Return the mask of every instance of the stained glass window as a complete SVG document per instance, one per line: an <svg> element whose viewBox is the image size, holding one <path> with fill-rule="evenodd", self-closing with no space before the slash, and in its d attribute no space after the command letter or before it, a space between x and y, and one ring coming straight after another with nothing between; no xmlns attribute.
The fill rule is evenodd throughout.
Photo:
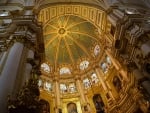
<svg viewBox="0 0 150 113"><path fill-rule="evenodd" d="M48 91L51 91L52 89L52 85L49 81L45 81L44 85L44 89Z"/></svg>
<svg viewBox="0 0 150 113"><path fill-rule="evenodd" d="M50 71L50 66L49 68L48 64L44 63L41 65L41 69L46 72L49 73Z"/></svg>
<svg viewBox="0 0 150 113"><path fill-rule="evenodd" d="M67 92L67 88L66 84L60 84L60 89L62 93L66 93Z"/></svg>
<svg viewBox="0 0 150 113"><path fill-rule="evenodd" d="M98 45L96 45L94 49L94 53L96 57L100 52L100 46Z"/></svg>
<svg viewBox="0 0 150 113"><path fill-rule="evenodd" d="M89 62L85 60L84 62L83 60L80 64L80 69L82 70L86 70L84 69L88 68Z"/></svg>
<svg viewBox="0 0 150 113"><path fill-rule="evenodd" d="M110 64L111 66L111 61L110 56L109 58L107 55L106 60L109 66Z"/></svg>
<svg viewBox="0 0 150 113"><path fill-rule="evenodd" d="M93 85L94 84L98 83L99 80L96 74L97 73L92 73L91 77L92 81Z"/></svg>
<svg viewBox="0 0 150 113"><path fill-rule="evenodd" d="M64 67L60 69L60 75L65 74L71 74L70 69L66 67Z"/></svg>
<svg viewBox="0 0 150 113"><path fill-rule="evenodd" d="M89 79L87 78L86 77L83 81L84 87L86 89L91 87L91 84Z"/></svg>
<svg viewBox="0 0 150 113"><path fill-rule="evenodd" d="M74 83L70 83L68 89L70 93L72 93L76 92L76 87Z"/></svg>
<svg viewBox="0 0 150 113"><path fill-rule="evenodd" d="M103 62L102 64L101 62L101 67L103 72L106 73L108 72L108 67L107 63Z"/></svg>
<svg viewBox="0 0 150 113"><path fill-rule="evenodd" d="M106 57L102 63L101 62L101 67L103 72L106 73L108 72L112 64L110 57L106 56Z"/></svg>

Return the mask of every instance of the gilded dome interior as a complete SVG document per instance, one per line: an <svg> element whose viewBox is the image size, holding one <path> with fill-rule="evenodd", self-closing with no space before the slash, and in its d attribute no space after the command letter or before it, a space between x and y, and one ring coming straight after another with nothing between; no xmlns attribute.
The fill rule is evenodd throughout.
<svg viewBox="0 0 150 113"><path fill-rule="evenodd" d="M95 58L94 53L94 49L92 49L96 46L98 46L97 48L99 48L98 43L97 36L96 32L93 32L97 30L97 29L94 25L87 20L81 18L77 16L69 15L64 15L52 19L46 23L45 23L43 28L44 32L44 39L45 47L46 61L55 68L56 67L60 67L63 65L70 65L73 67L77 67L79 66L81 61L86 60L91 60Z"/></svg>

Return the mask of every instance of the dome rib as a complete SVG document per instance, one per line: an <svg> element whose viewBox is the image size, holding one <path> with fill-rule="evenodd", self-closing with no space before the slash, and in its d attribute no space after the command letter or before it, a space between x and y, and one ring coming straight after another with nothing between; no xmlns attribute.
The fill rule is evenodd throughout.
<svg viewBox="0 0 150 113"><path fill-rule="evenodd" d="M80 21L82 22L71 24L71 25L67 27L67 30L75 26L79 25L83 23L87 22L89 21Z"/></svg>
<svg viewBox="0 0 150 113"><path fill-rule="evenodd" d="M91 58L92 57L84 46L81 45L83 44L81 44L75 40L74 39L73 37L67 34L68 38L70 39L75 43L85 52L87 56Z"/></svg>
<svg viewBox="0 0 150 113"><path fill-rule="evenodd" d="M65 23L64 24L65 29L69 21L70 17L70 15L68 15Z"/></svg>
<svg viewBox="0 0 150 113"><path fill-rule="evenodd" d="M67 42L65 37L62 39L64 39L65 45L69 54L71 60L74 66L74 64L75 64L73 56L69 46Z"/></svg>
<svg viewBox="0 0 150 113"><path fill-rule="evenodd" d="M55 39L58 39L56 38L60 35L58 34L55 36L50 38L48 42L45 44L45 48L47 48L51 42L52 43Z"/></svg>
<svg viewBox="0 0 150 113"><path fill-rule="evenodd" d="M55 57L55 70L57 67L57 63L59 52L60 43L62 39L62 37L61 39L59 35L58 37L58 41L59 39L57 46Z"/></svg>
<svg viewBox="0 0 150 113"><path fill-rule="evenodd" d="M87 36L95 40L96 41L98 41L97 38L86 33L74 31L71 31L71 33L83 35Z"/></svg>
<svg viewBox="0 0 150 113"><path fill-rule="evenodd" d="M48 26L50 26L55 29L56 29L58 28L51 24L48 24Z"/></svg>

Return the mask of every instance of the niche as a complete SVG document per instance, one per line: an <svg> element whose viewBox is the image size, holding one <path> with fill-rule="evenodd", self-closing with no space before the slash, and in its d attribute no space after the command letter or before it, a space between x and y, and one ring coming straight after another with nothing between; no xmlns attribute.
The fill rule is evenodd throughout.
<svg viewBox="0 0 150 113"><path fill-rule="evenodd" d="M40 102L40 113L50 113L50 107L49 102L43 99L41 99Z"/></svg>
<svg viewBox="0 0 150 113"><path fill-rule="evenodd" d="M113 84L117 92L118 92L122 89L122 85L121 81L118 76L114 76L113 80Z"/></svg>
<svg viewBox="0 0 150 113"><path fill-rule="evenodd" d="M75 103L71 102L67 104L67 109L68 113L79 113L77 111L77 107Z"/></svg>
<svg viewBox="0 0 150 113"><path fill-rule="evenodd" d="M105 106L103 101L100 95L101 94L95 94L93 97L93 101L96 109L96 113L105 113L104 108Z"/></svg>

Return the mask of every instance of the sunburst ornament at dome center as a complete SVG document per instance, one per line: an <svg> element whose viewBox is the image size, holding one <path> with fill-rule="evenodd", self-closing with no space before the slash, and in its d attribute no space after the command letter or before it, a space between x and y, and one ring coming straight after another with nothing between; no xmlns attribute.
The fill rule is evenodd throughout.
<svg viewBox="0 0 150 113"><path fill-rule="evenodd" d="M58 34L60 35L64 35L62 36L66 35L67 32L65 28L60 28L59 30L58 28Z"/></svg>

